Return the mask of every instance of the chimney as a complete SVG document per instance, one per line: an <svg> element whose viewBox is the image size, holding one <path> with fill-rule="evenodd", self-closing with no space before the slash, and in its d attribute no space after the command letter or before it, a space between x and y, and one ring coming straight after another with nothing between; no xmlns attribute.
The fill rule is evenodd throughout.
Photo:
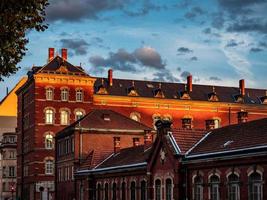
<svg viewBox="0 0 267 200"><path fill-rule="evenodd" d="M238 121L239 125L241 123L244 123L248 121L248 112L247 112L243 110L241 110L241 111L237 113Z"/></svg>
<svg viewBox="0 0 267 200"><path fill-rule="evenodd" d="M149 146L150 148L150 144L151 145L153 140L151 131L145 131L144 140L144 147L146 150Z"/></svg>
<svg viewBox="0 0 267 200"><path fill-rule="evenodd" d="M108 82L109 86L112 86L113 84L113 71L114 70L110 69L108 71Z"/></svg>
<svg viewBox="0 0 267 200"><path fill-rule="evenodd" d="M187 92L192 92L192 75L188 75L190 76L187 76Z"/></svg>
<svg viewBox="0 0 267 200"><path fill-rule="evenodd" d="M49 62L54 58L54 54L55 52L54 48L49 48L48 51L48 62Z"/></svg>
<svg viewBox="0 0 267 200"><path fill-rule="evenodd" d="M133 138L133 146L135 147L140 145L140 139L138 138Z"/></svg>
<svg viewBox="0 0 267 200"><path fill-rule="evenodd" d="M66 48L62 48L61 51L61 57L64 59L62 60L67 60L67 49Z"/></svg>
<svg viewBox="0 0 267 200"><path fill-rule="evenodd" d="M240 93L243 97L245 94L245 81L246 80L243 79L239 80L239 85Z"/></svg>
<svg viewBox="0 0 267 200"><path fill-rule="evenodd" d="M208 120L206 120L206 130L211 130L215 128L215 121L212 119Z"/></svg>
<svg viewBox="0 0 267 200"><path fill-rule="evenodd" d="M114 141L114 152L115 154L119 152L120 150L120 137L113 137Z"/></svg>

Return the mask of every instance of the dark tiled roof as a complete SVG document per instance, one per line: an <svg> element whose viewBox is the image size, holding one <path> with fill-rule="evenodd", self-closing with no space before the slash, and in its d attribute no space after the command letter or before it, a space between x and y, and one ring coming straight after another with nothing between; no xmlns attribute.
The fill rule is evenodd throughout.
<svg viewBox="0 0 267 200"><path fill-rule="evenodd" d="M128 165L136 164L146 162L151 151L151 148L150 148L145 151L144 150L144 146L142 145L139 146L122 149L121 148L120 152L114 155L113 155L96 168L97 169L105 168L110 167L114 167Z"/></svg>
<svg viewBox="0 0 267 200"><path fill-rule="evenodd" d="M257 120L241 124L232 125L218 129L215 129L206 136L199 144L195 146L189 154L189 156L194 155L210 153L225 152L233 150L236 150L267 145L267 118L263 119Z"/></svg>
<svg viewBox="0 0 267 200"><path fill-rule="evenodd" d="M133 120L117 112L111 110L99 109L95 109L90 112L83 118L79 121L81 127L87 128L102 129L111 129L130 130L128 131L135 130L152 130L151 128L139 122Z"/></svg>
<svg viewBox="0 0 267 200"><path fill-rule="evenodd" d="M133 120L121 114L111 110L101 109L93 109L81 119L75 122L69 126L67 127L57 134L57 137L61 137L65 135L69 129L76 127L80 127L85 128L97 130L95 129L103 130L101 131L107 130L107 131L112 129L130 131L138 131L151 130L153 129L139 122Z"/></svg>
<svg viewBox="0 0 267 200"><path fill-rule="evenodd" d="M186 129L172 129L172 134L176 142L180 149L182 154L186 153L191 147L195 144L206 134L206 130L196 130L194 129L190 130Z"/></svg>
<svg viewBox="0 0 267 200"><path fill-rule="evenodd" d="M168 83L164 82L160 83L159 82L147 81L135 80L134 82L135 88L138 94L142 97L154 98L156 90L159 88L159 84L161 84L161 89L164 94L165 98L170 99L180 99L181 92L185 91L185 83ZM108 86L108 80L102 78L97 78L95 85L95 93L97 93L99 87L102 83L102 79L104 80L104 85L109 95L120 96L127 96L129 89L132 85L132 80L120 79L113 79L113 83L112 87ZM236 100L240 92L239 88L235 87L214 86L214 89L219 100L219 102L225 102L234 103ZM191 100L208 101L209 96L213 91L213 86L205 85L201 85L193 84L193 91L189 93ZM265 96L266 94L265 90L261 89L254 89L246 88L246 94L244 97L244 103L251 104L261 104L260 98Z"/></svg>
<svg viewBox="0 0 267 200"><path fill-rule="evenodd" d="M35 67L31 70L36 73L36 72L41 73L53 73L51 72L58 73L62 73L80 75L87 76L89 75L85 72L83 70L81 67L78 67L71 64L67 61L62 58L63 57L57 56L48 63L41 68L37 67ZM63 67L63 68L61 71L60 68Z"/></svg>

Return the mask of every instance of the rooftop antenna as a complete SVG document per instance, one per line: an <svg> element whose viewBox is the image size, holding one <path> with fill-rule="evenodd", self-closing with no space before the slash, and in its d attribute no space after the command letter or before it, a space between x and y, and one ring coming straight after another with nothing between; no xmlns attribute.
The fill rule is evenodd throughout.
<svg viewBox="0 0 267 200"><path fill-rule="evenodd" d="M10 94L9 93L9 90L7 86L6 88L6 95Z"/></svg>

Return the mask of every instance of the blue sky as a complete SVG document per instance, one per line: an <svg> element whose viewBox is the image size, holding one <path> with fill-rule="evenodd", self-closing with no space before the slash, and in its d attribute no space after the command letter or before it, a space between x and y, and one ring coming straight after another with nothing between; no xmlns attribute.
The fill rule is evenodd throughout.
<svg viewBox="0 0 267 200"><path fill-rule="evenodd" d="M113 68L115 78L142 79L173 82L183 82L187 74L192 74L195 83L200 84L238 86L238 79L245 78L247 87L267 88L267 0L180 0L100 0L51 0L50 5L47 9L47 21L49 28L44 32L28 31L27 36L29 41L27 54L19 65L21 69L17 74L5 79L0 86L0 99L4 96L6 87L12 88L15 84L33 65L40 66L47 62L47 49L52 46L60 52L61 47L68 48L69 54L68 61L76 65L82 65L91 76L107 76L107 69Z"/></svg>

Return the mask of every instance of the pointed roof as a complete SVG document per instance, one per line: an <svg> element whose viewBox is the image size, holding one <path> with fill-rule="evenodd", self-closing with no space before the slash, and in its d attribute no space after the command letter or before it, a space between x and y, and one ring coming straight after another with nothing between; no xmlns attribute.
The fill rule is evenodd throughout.
<svg viewBox="0 0 267 200"><path fill-rule="evenodd" d="M88 76L88 75L81 67L75 66L70 63L62 58L63 57L57 56L54 58L49 62L41 68L39 69L37 73L49 73L62 74L77 75L81 75Z"/></svg>
<svg viewBox="0 0 267 200"><path fill-rule="evenodd" d="M239 124L232 125L213 130L205 135L188 153L187 157L199 157L211 155L222 155L230 153L230 154L235 152L249 150L247 149L263 148L267 148L267 118L262 119Z"/></svg>

